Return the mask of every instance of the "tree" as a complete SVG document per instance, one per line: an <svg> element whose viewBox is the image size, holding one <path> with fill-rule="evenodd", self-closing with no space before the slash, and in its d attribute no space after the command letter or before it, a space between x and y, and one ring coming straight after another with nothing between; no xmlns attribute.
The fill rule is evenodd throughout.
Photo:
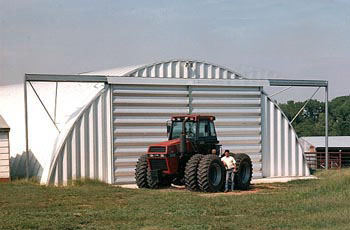
<svg viewBox="0 0 350 230"><path fill-rule="evenodd" d="M324 136L325 122L325 103L315 100L310 100L303 110L295 120L293 124L298 135L299 136ZM329 104L329 135L340 136L346 135L350 135L350 96L342 96L333 99ZM291 100L286 103L283 103L279 105L282 110L286 115L290 121L291 121L301 108L302 108L306 101L302 102L295 102Z"/></svg>

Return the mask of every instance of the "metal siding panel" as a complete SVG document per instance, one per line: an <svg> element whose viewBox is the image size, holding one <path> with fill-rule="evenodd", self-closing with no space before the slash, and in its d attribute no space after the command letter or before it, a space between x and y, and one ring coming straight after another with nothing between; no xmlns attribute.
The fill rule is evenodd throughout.
<svg viewBox="0 0 350 230"><path fill-rule="evenodd" d="M295 152L296 150L295 155L296 155L295 159L295 163L296 167L295 176L299 176L299 168L300 154L297 141L295 143Z"/></svg>
<svg viewBox="0 0 350 230"><path fill-rule="evenodd" d="M113 133L114 171L115 183L134 182L134 164L137 160L139 156L145 153L149 144L156 142L167 140L166 128L165 123L170 118L169 116L176 113L181 114L188 112L188 108L187 87L183 86L145 86L139 85L135 86L129 85L121 86L117 85L113 87ZM124 166L120 166L120 162L128 165L128 167Z"/></svg>
<svg viewBox="0 0 350 230"><path fill-rule="evenodd" d="M59 169L58 164L57 162L56 166L53 171L54 172L54 176L53 174L52 177L53 182L50 184L53 184L57 186L58 184L59 186Z"/></svg>
<svg viewBox="0 0 350 230"><path fill-rule="evenodd" d="M271 131L270 133L270 104L266 96L262 95L263 100L262 113L262 117L261 122L264 129L262 133L262 148L263 146L262 153L262 162L263 172L262 172L264 177L269 177L271 172L270 171L270 166L269 168L270 162L270 143L269 143Z"/></svg>
<svg viewBox="0 0 350 230"><path fill-rule="evenodd" d="M62 185L63 183L63 177L64 179L63 173L64 169L63 168L63 164L64 154L66 147L66 146L65 144L59 155L57 165L57 180L55 180L55 183L58 185Z"/></svg>
<svg viewBox="0 0 350 230"><path fill-rule="evenodd" d="M102 110L101 114L102 130L102 135L101 133L102 141L101 139L102 147L102 155L101 159L102 163L101 165L102 171L102 180L104 181L108 181L107 172L108 168L107 164L108 160L107 161L108 151L107 153L108 145L108 139L107 141L108 133L107 124L109 121L109 117L107 117L107 111L106 106L110 104L107 103L108 94L106 94L101 97L102 103L101 101Z"/></svg>
<svg viewBox="0 0 350 230"><path fill-rule="evenodd" d="M289 129L288 122L285 118L283 122L284 132L284 160L284 172L283 176L288 176L289 174L289 162L290 164L289 155L289 132L290 134Z"/></svg>
<svg viewBox="0 0 350 230"><path fill-rule="evenodd" d="M268 106L262 109L263 116L268 117L261 122L266 122L262 126L266 125L268 128L266 133L263 132L262 140L266 140L269 144L269 146L263 145L263 168L264 176L302 176L309 175L308 167L304 158L303 152L300 144L293 128L278 106L273 103L265 94L264 96L268 102ZM269 161L265 160L269 158Z"/></svg>
<svg viewBox="0 0 350 230"><path fill-rule="evenodd" d="M76 180L77 178L77 146L76 139L77 135L76 130L75 128L73 131L71 142L71 169L71 180Z"/></svg>
<svg viewBox="0 0 350 230"><path fill-rule="evenodd" d="M275 125L274 126L275 120L274 115L275 113L274 106L272 102L268 102L270 103L270 154L270 161L269 165L270 169L270 176L274 176L275 174L275 168L274 170L275 164L275 133L274 135Z"/></svg>
<svg viewBox="0 0 350 230"><path fill-rule="evenodd" d="M255 158L253 163L254 167L254 175L262 175L261 156L261 100L260 87L216 87L192 86L192 95L193 101L192 105L193 109L193 113L208 113L216 116L216 121L215 121L218 138L224 149L230 149L233 153L244 152ZM215 67L211 77L216 78L223 78L223 74L219 67Z"/></svg>
<svg viewBox="0 0 350 230"><path fill-rule="evenodd" d="M0 148L0 154L8 154L8 148Z"/></svg>
<svg viewBox="0 0 350 230"><path fill-rule="evenodd" d="M1 166L0 164L0 172L8 172L9 170L9 166L8 165L4 166Z"/></svg>
<svg viewBox="0 0 350 230"><path fill-rule="evenodd" d="M281 113L277 110L276 109L277 117L277 144L277 176L282 176L282 155L281 138L282 131L281 120Z"/></svg>
<svg viewBox="0 0 350 230"><path fill-rule="evenodd" d="M1 160L0 158L0 166L8 166L9 164L9 163L8 159L3 159Z"/></svg>
<svg viewBox="0 0 350 230"><path fill-rule="evenodd" d="M0 160L9 160L9 154L0 154Z"/></svg>
<svg viewBox="0 0 350 230"><path fill-rule="evenodd" d="M114 160L116 183L133 182L134 166L137 159L140 154L146 152L148 144L162 141L167 139L166 134L165 121L169 119L169 116L175 113L187 113L189 104L187 87L169 86L166 88L163 86L124 86L113 86L114 136ZM262 177L261 168L260 103L260 92L258 87L202 87L192 86L193 104L193 113L210 113L217 116L217 132L221 141L225 148L228 148L235 152L248 152L254 159L254 175ZM177 106L169 107L169 100L166 98L170 98L170 103L177 104ZM179 110L179 106L183 106ZM250 113L251 117L247 117Z"/></svg>
<svg viewBox="0 0 350 230"><path fill-rule="evenodd" d="M94 157L95 151L95 132L94 130L96 129L94 119L94 106L95 103L93 103L89 112L89 117L88 115L89 123L89 143L88 141L90 151L89 154L89 178L91 179L95 179L95 166L94 168L95 161Z"/></svg>
<svg viewBox="0 0 350 230"><path fill-rule="evenodd" d="M83 138L84 147L84 151L82 155L83 155L84 160L82 166L82 173L84 176L84 178L90 178L90 121L89 114L92 108L91 106L90 106L85 113L83 117L84 121L83 132L82 130L83 135L82 140Z"/></svg>
<svg viewBox="0 0 350 230"><path fill-rule="evenodd" d="M293 162L292 153L292 142L293 134L293 130L289 128L289 134L288 147L289 153L288 151L289 158L288 156L289 174L287 175L293 175L292 162Z"/></svg>
<svg viewBox="0 0 350 230"><path fill-rule="evenodd" d="M297 161L296 156L296 136L294 132L292 132L292 141L291 143L292 149L291 153L292 157L292 163L291 161L292 167L292 176L296 176L296 159Z"/></svg>
<svg viewBox="0 0 350 230"><path fill-rule="evenodd" d="M113 86L109 84L108 88L109 87L108 95L106 95L107 100L106 103L106 107L107 111L106 115L107 125L107 171L108 178L107 179L110 184L114 183L114 167L113 154L114 156L113 149L113 121L112 108L113 108L112 104L113 98L112 90ZM157 70L156 65L155 67L155 73Z"/></svg>
<svg viewBox="0 0 350 230"><path fill-rule="evenodd" d="M98 169L98 179L102 181L103 181L103 139L103 132L105 132L105 130L103 128L103 119L102 97L100 97L98 101L98 105L97 109L98 113L95 115L97 115L98 139L98 149L97 153L98 163L97 165Z"/></svg>
<svg viewBox="0 0 350 230"><path fill-rule="evenodd" d="M80 174L81 178L87 178L87 164L88 166L87 162L86 164L87 158L86 159L87 151L86 146L87 146L86 142L85 123L85 119L83 116L81 120L80 133L81 135L79 136L80 140Z"/></svg>
<svg viewBox="0 0 350 230"><path fill-rule="evenodd" d="M302 149L300 145L298 145L298 151L299 155L298 159L299 157L298 161L299 159L298 164L298 174L299 176L303 176L304 174L303 169L304 169L303 165L304 161L303 153Z"/></svg>
<svg viewBox="0 0 350 230"><path fill-rule="evenodd" d="M92 178L97 179L99 179L99 167L98 169L99 161L98 157L99 149L99 144L98 119L98 100L96 100L93 104L93 151L93 159L94 177Z"/></svg>
<svg viewBox="0 0 350 230"><path fill-rule="evenodd" d="M107 87L97 95L80 113L74 122L67 136L64 138L57 157L54 168L53 168L49 177L48 183L54 183L58 185L64 184L65 185L72 180L83 178L99 179L103 181L111 183L112 181L107 178L107 168L108 155L111 155L111 149L107 146L111 143L106 139L110 137L107 125L107 121L110 117L106 116L106 106L109 106L110 100L102 99L109 95L108 87ZM108 169L111 170L111 165Z"/></svg>
<svg viewBox="0 0 350 230"><path fill-rule="evenodd" d="M80 118L77 126L75 129L76 134L75 135L75 146L76 144L75 153L76 164L75 165L76 169L75 173L75 178L73 176L73 179L82 178L81 172L82 170L82 162L81 158L82 154L82 150L84 143L81 142L81 127L83 126L82 122L82 118Z"/></svg>

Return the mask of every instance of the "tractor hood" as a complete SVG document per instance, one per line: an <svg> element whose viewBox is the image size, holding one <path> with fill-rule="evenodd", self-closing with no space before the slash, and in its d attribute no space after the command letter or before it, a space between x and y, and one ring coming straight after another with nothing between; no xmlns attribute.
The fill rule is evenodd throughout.
<svg viewBox="0 0 350 230"><path fill-rule="evenodd" d="M148 152L149 153L169 154L179 154L180 152L180 138L177 138L177 139L166 141L154 144L149 145ZM192 151L192 145L190 141L188 139L187 142L187 149L188 151Z"/></svg>
<svg viewBox="0 0 350 230"><path fill-rule="evenodd" d="M149 153L157 153L162 154L177 153L179 150L180 139L173 139L175 140L171 140L158 143L149 145L148 152Z"/></svg>
<svg viewBox="0 0 350 230"><path fill-rule="evenodd" d="M168 146L171 146L176 145L180 143L180 139L178 138L176 139L170 140L162 142L155 144L148 145L151 147L152 146L166 146L164 147Z"/></svg>

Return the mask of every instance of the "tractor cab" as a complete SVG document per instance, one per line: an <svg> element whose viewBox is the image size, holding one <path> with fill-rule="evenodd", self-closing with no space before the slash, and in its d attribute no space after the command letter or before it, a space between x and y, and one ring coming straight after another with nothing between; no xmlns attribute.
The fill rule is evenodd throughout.
<svg viewBox="0 0 350 230"><path fill-rule="evenodd" d="M180 115L178 116L173 116L170 121L167 122L168 139L170 140L181 139L181 137L185 138L189 142L191 143L194 152L200 152L203 154L209 154L211 151L213 149L219 150L217 144L219 143L216 132L214 122L215 118L214 116L196 115ZM185 136L181 136L184 132Z"/></svg>

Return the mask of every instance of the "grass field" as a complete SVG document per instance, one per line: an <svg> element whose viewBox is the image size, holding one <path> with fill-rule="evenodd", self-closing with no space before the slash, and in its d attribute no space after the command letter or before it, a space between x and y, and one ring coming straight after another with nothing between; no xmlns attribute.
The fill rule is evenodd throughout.
<svg viewBox="0 0 350 230"><path fill-rule="evenodd" d="M18 181L6 184L0 184L0 229L145 229L149 230L156 229L350 229L350 170L339 170L319 173L320 180L311 180L295 181L284 184L263 185L255 186L253 191L245 193L239 192L224 194L213 194L195 193L177 189L147 190L136 190L119 188L92 181L86 182L76 182L76 185L67 187L50 187L40 186L33 182Z"/></svg>

